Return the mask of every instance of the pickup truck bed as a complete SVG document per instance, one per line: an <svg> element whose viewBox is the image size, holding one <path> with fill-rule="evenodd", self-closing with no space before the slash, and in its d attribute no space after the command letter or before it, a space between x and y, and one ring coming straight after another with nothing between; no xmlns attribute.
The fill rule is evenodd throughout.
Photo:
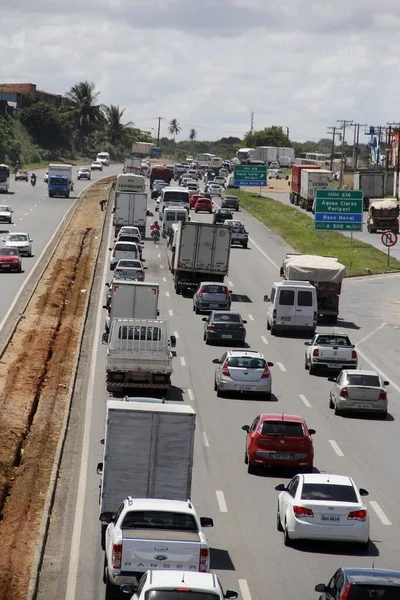
<svg viewBox="0 0 400 600"><path fill-rule="evenodd" d="M334 370L338 371L345 369L357 368L358 360L357 352L347 336L343 334L316 334L311 342L306 342L305 363L305 367L311 375L317 370Z"/></svg>

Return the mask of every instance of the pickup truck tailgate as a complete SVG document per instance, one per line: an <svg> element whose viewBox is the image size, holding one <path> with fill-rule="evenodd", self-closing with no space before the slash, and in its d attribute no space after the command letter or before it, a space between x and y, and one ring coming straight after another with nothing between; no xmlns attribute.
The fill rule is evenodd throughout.
<svg viewBox="0 0 400 600"><path fill-rule="evenodd" d="M322 346L318 346L319 351L319 355L318 357L319 361L326 362L334 365L335 363L342 364L351 364L355 362L355 360L352 356L353 348L336 346L324 346L320 345Z"/></svg>
<svg viewBox="0 0 400 600"><path fill-rule="evenodd" d="M123 530L123 542L121 571L143 572L152 569L161 569L198 571L200 562L200 539L198 533L186 532L176 532L156 530L134 530Z"/></svg>

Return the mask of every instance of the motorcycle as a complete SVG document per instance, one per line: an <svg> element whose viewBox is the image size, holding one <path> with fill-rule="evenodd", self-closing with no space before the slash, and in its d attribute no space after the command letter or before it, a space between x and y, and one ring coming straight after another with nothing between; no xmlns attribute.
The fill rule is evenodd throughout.
<svg viewBox="0 0 400 600"><path fill-rule="evenodd" d="M155 228L151 230L151 235L155 244L156 243L159 241L160 237L160 233L159 229Z"/></svg>
<svg viewBox="0 0 400 600"><path fill-rule="evenodd" d="M30 182L31 182L32 187L34 187L36 184L36 178L31 178Z"/></svg>

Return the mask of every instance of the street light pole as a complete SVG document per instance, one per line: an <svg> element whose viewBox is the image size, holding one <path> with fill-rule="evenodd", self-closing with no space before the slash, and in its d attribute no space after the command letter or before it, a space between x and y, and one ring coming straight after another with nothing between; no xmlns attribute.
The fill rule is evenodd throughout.
<svg viewBox="0 0 400 600"><path fill-rule="evenodd" d="M160 138L160 128L162 117L158 117L158 122L157 139L157 146L159 146Z"/></svg>

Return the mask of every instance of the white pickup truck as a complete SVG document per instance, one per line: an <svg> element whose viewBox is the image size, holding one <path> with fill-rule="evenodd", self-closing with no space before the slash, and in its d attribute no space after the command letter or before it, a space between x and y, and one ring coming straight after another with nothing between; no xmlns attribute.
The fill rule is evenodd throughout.
<svg viewBox="0 0 400 600"><path fill-rule="evenodd" d="M158 499L133 499L129 496L123 502L107 528L105 538L105 554L104 581L106 585L106 600L112 600L118 596L120 585L138 582L144 573L149 570L172 570L200 572L208 572L210 567L210 551L202 527L213 527L213 519L204 517L199 518L190 500L185 501Z"/></svg>
<svg viewBox="0 0 400 600"><path fill-rule="evenodd" d="M346 334L338 333L317 333L310 342L305 342L306 347L305 354L305 369L309 370L310 375L314 374L317 370L337 370L357 368L358 358L355 348Z"/></svg>

